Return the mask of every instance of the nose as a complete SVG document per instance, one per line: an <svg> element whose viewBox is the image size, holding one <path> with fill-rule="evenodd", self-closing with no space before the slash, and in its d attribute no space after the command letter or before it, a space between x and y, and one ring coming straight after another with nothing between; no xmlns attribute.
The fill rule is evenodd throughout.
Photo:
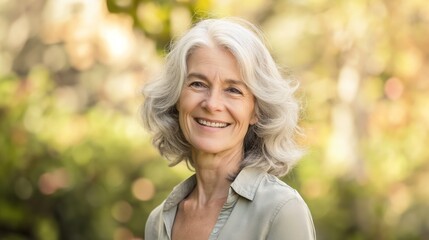
<svg viewBox="0 0 429 240"><path fill-rule="evenodd" d="M222 94L220 91L216 91L214 88L212 91L208 92L203 102L202 103L202 107L208 111L208 112L212 112L221 111L223 107L223 103Z"/></svg>

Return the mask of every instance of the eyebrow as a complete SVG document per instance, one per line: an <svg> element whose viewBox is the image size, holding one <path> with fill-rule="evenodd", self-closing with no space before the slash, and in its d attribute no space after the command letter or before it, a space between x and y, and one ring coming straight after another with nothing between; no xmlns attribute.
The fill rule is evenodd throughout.
<svg viewBox="0 0 429 240"><path fill-rule="evenodd" d="M197 78L202 80L206 80L207 82L208 78L206 76L200 73L190 73L187 75L187 79L193 78Z"/></svg>
<svg viewBox="0 0 429 240"><path fill-rule="evenodd" d="M206 81L208 81L208 77L203 74L199 73L194 73L192 72L187 75L187 79L193 78L197 78ZM230 84L241 85L245 87L247 87L247 86L244 82L240 80L230 79L226 79L225 82Z"/></svg>

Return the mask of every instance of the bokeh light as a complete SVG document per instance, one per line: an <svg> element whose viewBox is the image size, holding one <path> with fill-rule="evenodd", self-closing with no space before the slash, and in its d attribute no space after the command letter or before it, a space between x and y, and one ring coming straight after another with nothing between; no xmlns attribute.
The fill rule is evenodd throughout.
<svg viewBox="0 0 429 240"><path fill-rule="evenodd" d="M384 90L387 97L391 100L395 100L399 99L402 95L404 90L404 87L402 83L398 78L393 77L391 78L390 78L386 81Z"/></svg>
<svg viewBox="0 0 429 240"><path fill-rule="evenodd" d="M116 203L115 203L111 210L112 212L112 216L113 216L115 220L125 223L129 221L132 216L133 212L133 208L132 207L128 202L124 201L120 201Z"/></svg>
<svg viewBox="0 0 429 240"><path fill-rule="evenodd" d="M132 185L132 192L134 197L142 201L146 201L149 200L154 197L155 191L155 187L151 180L143 178L141 178L136 180L135 180Z"/></svg>
<svg viewBox="0 0 429 240"><path fill-rule="evenodd" d="M39 189L43 194L50 195L61 189L69 187L70 182L69 177L65 169L61 168L42 174L39 178L38 184L39 188Z"/></svg>

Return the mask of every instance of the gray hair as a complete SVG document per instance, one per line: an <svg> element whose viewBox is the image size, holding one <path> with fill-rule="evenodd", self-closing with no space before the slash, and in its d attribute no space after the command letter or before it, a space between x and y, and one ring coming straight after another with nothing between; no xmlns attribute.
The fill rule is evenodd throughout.
<svg viewBox="0 0 429 240"><path fill-rule="evenodd" d="M187 73L186 60L195 48L216 44L229 50L237 60L244 80L250 90L255 97L255 112L258 120L256 124L250 126L244 140L244 158L240 167L252 166L261 168L270 173L277 176L283 176L293 167L302 155L302 151L296 143L294 137L298 133L299 105L294 96L297 86L292 80L283 78L276 64L264 43L261 32L253 25L245 20L228 18L230 19L208 19L200 21L171 46L171 50L166 57L165 65L161 74L158 78L146 84L143 89L145 100L141 109L141 115L144 127L153 134L153 144L170 162L171 167L184 160L189 165L193 166L191 155L191 146L186 140L179 126L178 113L175 106L179 98Z"/></svg>

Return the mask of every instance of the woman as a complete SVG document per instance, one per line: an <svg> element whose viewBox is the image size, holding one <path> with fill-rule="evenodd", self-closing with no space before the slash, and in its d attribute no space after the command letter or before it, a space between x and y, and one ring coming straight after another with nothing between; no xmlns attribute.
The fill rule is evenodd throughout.
<svg viewBox="0 0 429 240"><path fill-rule="evenodd" d="M255 27L243 20L221 19L208 19L198 23L176 42L167 56L164 71L160 78L147 84L144 89L145 101L142 108L142 116L145 127L154 135L154 144L163 156L169 159L172 166L184 161L195 170L195 175L176 186L167 199L150 214L145 231L145 240L162 239L185 240L200 239L289 239L293 240L316 239L311 215L304 201L296 191L278 179L289 171L302 154L293 139L297 129L299 107L293 96L295 89L288 80L283 78Z"/></svg>

